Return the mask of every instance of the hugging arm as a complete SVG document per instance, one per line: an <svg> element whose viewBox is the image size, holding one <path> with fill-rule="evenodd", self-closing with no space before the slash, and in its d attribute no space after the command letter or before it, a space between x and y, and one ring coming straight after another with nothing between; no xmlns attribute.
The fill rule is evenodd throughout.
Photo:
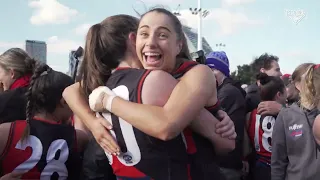
<svg viewBox="0 0 320 180"><path fill-rule="evenodd" d="M211 70L207 67L198 65L186 73L179 83L170 75L162 71L152 71L145 79L142 90L142 100L144 104L139 104L126 101L118 97L113 99L111 111L115 114L142 131L152 136L165 140L171 139L175 137L197 117L210 98L213 96L215 87L215 80ZM215 96L215 101L218 101Z"/></svg>
<svg viewBox="0 0 320 180"><path fill-rule="evenodd" d="M119 147L113 138L109 133L109 132L106 130L111 129L110 124L106 123L108 122L102 118L96 118L94 114L91 110L86 99L87 99L85 95L83 94L81 90L80 83L78 82L66 88L63 93L63 97L73 112L77 117L78 119L76 120L81 120L88 129L90 130L97 141L104 150L110 152L118 152L120 148Z"/></svg>
<svg viewBox="0 0 320 180"><path fill-rule="evenodd" d="M152 71L147 77L144 82L142 92L142 100L144 104L139 104L127 101L117 97L112 101L112 113L113 113L147 134L163 140L172 139L182 132L184 128L192 122L191 128L200 134L209 139L222 149L227 149L232 150L234 147L234 140L230 140L226 138L222 138L215 133L215 126L219 121L203 108L211 99L211 105L217 102L215 87L215 80L211 70L201 66L196 68L192 73L187 73L179 83L170 75L162 71Z"/></svg>

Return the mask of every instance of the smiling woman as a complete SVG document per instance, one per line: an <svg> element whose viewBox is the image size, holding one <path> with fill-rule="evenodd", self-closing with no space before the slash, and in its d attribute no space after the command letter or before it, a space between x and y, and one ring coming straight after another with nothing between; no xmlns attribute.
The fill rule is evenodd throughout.
<svg viewBox="0 0 320 180"><path fill-rule="evenodd" d="M5 91L0 94L0 123L9 122L18 119L25 119L25 108L26 104L25 97L26 88L29 84L31 75L34 69L36 61L30 58L27 53L23 50L19 48L11 48L3 53L0 57L0 91Z"/></svg>

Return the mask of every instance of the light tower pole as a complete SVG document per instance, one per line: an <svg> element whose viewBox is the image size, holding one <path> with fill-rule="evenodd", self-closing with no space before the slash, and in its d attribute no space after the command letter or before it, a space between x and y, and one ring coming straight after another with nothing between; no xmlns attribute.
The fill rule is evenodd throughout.
<svg viewBox="0 0 320 180"><path fill-rule="evenodd" d="M197 45L198 51L201 50L202 50L202 18L205 18L209 13L209 11L205 10L203 11L201 8L201 0L198 0L198 7L196 8L189 8L189 9L193 15L197 15L198 17L198 41Z"/></svg>

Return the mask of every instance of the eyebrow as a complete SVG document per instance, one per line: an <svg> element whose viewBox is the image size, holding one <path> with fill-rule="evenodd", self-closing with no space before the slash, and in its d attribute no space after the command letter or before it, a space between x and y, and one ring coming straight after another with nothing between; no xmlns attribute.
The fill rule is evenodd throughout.
<svg viewBox="0 0 320 180"><path fill-rule="evenodd" d="M170 29L166 27L162 26L161 26L157 28L160 29L164 29L170 32L171 33ZM149 26L148 25L144 25L142 26L138 29L145 28L149 28Z"/></svg>

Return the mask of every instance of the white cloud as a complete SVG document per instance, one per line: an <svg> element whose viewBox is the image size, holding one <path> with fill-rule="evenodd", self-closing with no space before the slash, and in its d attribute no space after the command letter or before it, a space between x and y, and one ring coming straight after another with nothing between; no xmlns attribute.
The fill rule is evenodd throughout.
<svg viewBox="0 0 320 180"><path fill-rule="evenodd" d="M236 6L246 4L255 2L255 0L222 0L222 4L228 6Z"/></svg>
<svg viewBox="0 0 320 180"><path fill-rule="evenodd" d="M73 9L70 8L60 3L56 0L33 0L28 3L30 8L34 9L34 11L32 17L30 18L30 22L35 25L52 24L66 24L70 22L72 18L73 18L79 14L77 10Z"/></svg>
<svg viewBox="0 0 320 180"><path fill-rule="evenodd" d="M89 29L92 25L93 24L87 23L83 24L82 24L78 26L74 29L74 32L78 35L86 35Z"/></svg>
<svg viewBox="0 0 320 180"><path fill-rule="evenodd" d="M203 19L203 24L208 22L213 23L217 23L217 24L220 28L220 32L218 32L222 35L228 35L233 33L240 28L244 26L250 26L259 25L263 23L259 20L255 20L250 18L245 14L236 12L231 12L230 10L219 8L215 8L217 9L210 9L209 12L210 12L208 16L207 17ZM191 14L189 10L184 9L180 11L181 17L180 15L180 20L185 24L192 27L197 27L198 21L198 17L194 15Z"/></svg>
<svg viewBox="0 0 320 180"><path fill-rule="evenodd" d="M53 37L49 37L47 43L47 49L48 53L52 53L61 54L68 53L71 51L69 50L74 50L78 48L79 46L83 45L83 43L74 41L72 40L64 39L60 39L56 36L51 36Z"/></svg>

